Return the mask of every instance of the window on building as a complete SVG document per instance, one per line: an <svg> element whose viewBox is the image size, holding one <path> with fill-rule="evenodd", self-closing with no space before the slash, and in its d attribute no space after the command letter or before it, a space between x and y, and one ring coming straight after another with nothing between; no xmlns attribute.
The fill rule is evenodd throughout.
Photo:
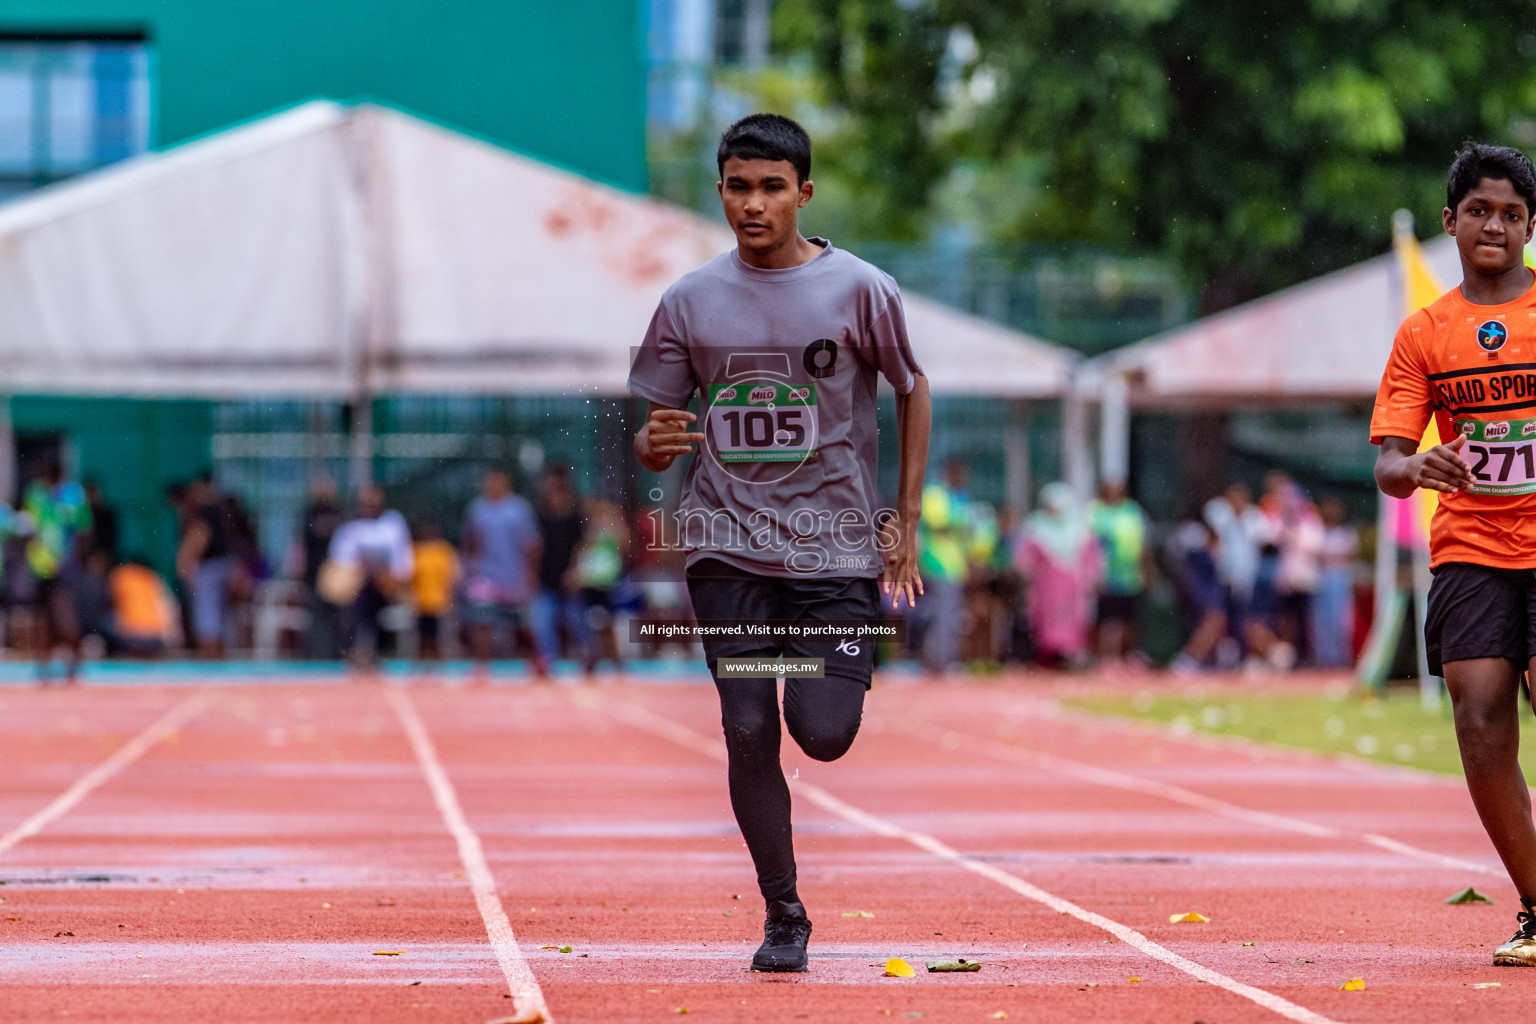
<svg viewBox="0 0 1536 1024"><path fill-rule="evenodd" d="M144 152L149 147L151 114L151 56L146 40L129 38L28 38L0 35L0 196L34 188Z"/></svg>
<svg viewBox="0 0 1536 1024"><path fill-rule="evenodd" d="M771 13L770 0L718 0L716 11L716 29L715 52L716 59L721 65L760 68L768 57Z"/></svg>

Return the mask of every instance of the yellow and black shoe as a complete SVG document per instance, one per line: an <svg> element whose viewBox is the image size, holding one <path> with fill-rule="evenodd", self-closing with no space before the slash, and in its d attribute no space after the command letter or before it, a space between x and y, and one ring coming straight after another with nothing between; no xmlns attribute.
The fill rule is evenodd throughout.
<svg viewBox="0 0 1536 1024"><path fill-rule="evenodd" d="M1536 966L1536 911L1527 903L1521 912L1517 914L1518 930L1510 941L1500 946L1495 950L1493 961L1495 965L1506 966Z"/></svg>

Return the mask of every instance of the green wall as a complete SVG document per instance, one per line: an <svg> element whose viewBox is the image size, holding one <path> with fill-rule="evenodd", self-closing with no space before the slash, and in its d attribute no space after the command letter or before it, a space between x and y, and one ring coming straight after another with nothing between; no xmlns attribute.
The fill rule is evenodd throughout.
<svg viewBox="0 0 1536 1024"><path fill-rule="evenodd" d="M645 70L640 0L72 0L0 0L0 34L143 32L154 51L155 146L166 146L319 96L343 100L373 98L633 191L645 190Z"/></svg>
<svg viewBox="0 0 1536 1024"><path fill-rule="evenodd" d="M11 400L12 426L17 436L61 434L68 439L79 480L100 482L105 500L119 512L119 554L146 557L168 578L173 578L174 556L177 540L177 520L167 501L167 487L182 484L211 469L209 442L213 424L213 404L205 401L182 401L19 396Z"/></svg>

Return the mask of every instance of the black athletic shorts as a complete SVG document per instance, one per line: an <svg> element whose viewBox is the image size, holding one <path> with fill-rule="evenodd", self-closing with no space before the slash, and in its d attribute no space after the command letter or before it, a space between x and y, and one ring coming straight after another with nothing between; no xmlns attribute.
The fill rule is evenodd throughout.
<svg viewBox="0 0 1536 1024"><path fill-rule="evenodd" d="M853 577L811 578L781 578L752 573L711 557L691 565L686 572L689 595L697 621L750 622L773 620L878 622L881 614L876 580ZM857 680L869 688L873 671L874 641L869 638L856 639L816 638L775 640L747 637L704 637L705 658L713 674L716 660L722 657L771 656L824 659L825 676Z"/></svg>
<svg viewBox="0 0 1536 1024"><path fill-rule="evenodd" d="M1429 670L1433 675L1443 675L1444 663L1473 658L1502 657L1517 663L1523 670L1536 647L1536 570L1496 568L1468 563L1446 563L1434 568L1427 606L1425 645Z"/></svg>

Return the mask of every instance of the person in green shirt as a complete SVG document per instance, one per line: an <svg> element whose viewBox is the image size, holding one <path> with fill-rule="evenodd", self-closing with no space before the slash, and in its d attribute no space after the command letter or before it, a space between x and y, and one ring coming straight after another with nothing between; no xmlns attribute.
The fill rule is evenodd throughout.
<svg viewBox="0 0 1536 1024"><path fill-rule="evenodd" d="M60 645L68 649L65 668L65 681L73 683L80 665L80 629L74 598L66 573L74 565L78 537L91 531L92 518L84 489L77 483L65 481L58 463L50 463L41 476L30 482L24 497L24 511L30 516L35 530L25 546L25 561L36 582L35 596L34 641L40 683L47 686L50 676L53 650Z"/></svg>
<svg viewBox="0 0 1536 1024"><path fill-rule="evenodd" d="M998 543L998 532L995 514L989 505L973 500L966 491L966 466L953 457L944 464L944 482L928 485L922 492L919 532L919 570L926 584L927 609L920 614L924 625L921 660L931 672L946 672L959 665L965 612L965 589L974 569L986 565Z"/></svg>
<svg viewBox="0 0 1536 1024"><path fill-rule="evenodd" d="M1101 661L1113 662L1125 659L1135 647L1137 626L1148 573L1147 518L1141 506L1129 496L1123 481L1107 480L1101 485L1099 497L1088 505L1089 527L1100 545L1103 562L1103 576L1096 611L1098 653Z"/></svg>

